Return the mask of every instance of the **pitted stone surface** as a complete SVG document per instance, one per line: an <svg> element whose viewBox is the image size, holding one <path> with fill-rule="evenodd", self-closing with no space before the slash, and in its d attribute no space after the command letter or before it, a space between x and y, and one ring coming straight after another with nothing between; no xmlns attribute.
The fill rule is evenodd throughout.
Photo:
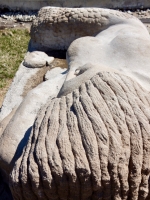
<svg viewBox="0 0 150 200"><path fill-rule="evenodd" d="M47 51L51 49L67 49L71 43L71 42L80 37L87 36L94 36L109 26L114 24L134 22L140 25L140 21L136 18L128 14L117 11L110 10L106 9L94 8L68 8L48 7L44 7L39 11L38 16L33 22L31 29L31 48L37 50Z"/></svg>
<svg viewBox="0 0 150 200"><path fill-rule="evenodd" d="M141 88L136 82L125 76L114 73L103 72L97 74L67 95L60 98L56 98L52 100L41 109L34 123L28 143L22 154L16 163L10 177L10 187L15 200L18 198L27 200L29 199L63 199L65 200L72 199L76 200L91 199L99 200L99 198L113 200L111 199L121 200L126 199L149 200L150 196L149 184L150 168L150 144L149 140L150 134L150 108L149 93Z"/></svg>

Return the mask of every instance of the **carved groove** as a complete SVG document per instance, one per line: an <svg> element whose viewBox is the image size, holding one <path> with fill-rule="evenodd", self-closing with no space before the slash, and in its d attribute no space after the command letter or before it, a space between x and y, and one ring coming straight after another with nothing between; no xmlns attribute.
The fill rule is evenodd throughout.
<svg viewBox="0 0 150 200"><path fill-rule="evenodd" d="M69 94L60 98L56 98L49 102L40 112L34 124L30 138L26 147L22 155L18 160L10 176L10 186L14 199L29 199L72 200L87 200L92 199L96 200L100 199L105 200L148 200L150 196L149 184L150 170L150 112L148 100L148 93L130 79L124 76L113 73L104 72L97 74L92 78L81 85L80 87Z"/></svg>

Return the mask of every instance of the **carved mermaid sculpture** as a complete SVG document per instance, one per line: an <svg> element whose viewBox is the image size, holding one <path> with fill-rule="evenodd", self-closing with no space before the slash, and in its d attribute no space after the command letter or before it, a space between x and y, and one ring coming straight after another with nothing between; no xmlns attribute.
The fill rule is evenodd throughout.
<svg viewBox="0 0 150 200"><path fill-rule="evenodd" d="M37 18L33 23L31 29L31 40L29 46L30 51L38 50L43 51L67 49L68 70L66 75L65 81L60 81L59 89L52 98L42 101L42 85L40 89L41 100L39 97L40 106L33 104L34 98L36 98L36 91L40 91L38 87L29 92L13 114L9 118L1 131L0 146L0 168L6 175L14 200L34 200L38 199L45 200L87 200L91 199L96 200L150 200L150 93L150 37L148 32L144 25L137 19L129 15L116 11L106 9L94 8L61 8L45 7L40 10ZM4 124L5 119L0 123Z"/></svg>

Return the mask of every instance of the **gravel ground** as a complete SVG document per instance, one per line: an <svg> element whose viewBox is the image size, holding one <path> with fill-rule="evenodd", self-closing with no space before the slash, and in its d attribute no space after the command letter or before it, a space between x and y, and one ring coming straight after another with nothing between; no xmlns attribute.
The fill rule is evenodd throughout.
<svg viewBox="0 0 150 200"><path fill-rule="evenodd" d="M31 24L34 19L36 18L37 12L38 11L29 11L28 13L17 11L10 11L4 12L6 11L1 11L0 14L0 29L11 28L26 28L30 29Z"/></svg>

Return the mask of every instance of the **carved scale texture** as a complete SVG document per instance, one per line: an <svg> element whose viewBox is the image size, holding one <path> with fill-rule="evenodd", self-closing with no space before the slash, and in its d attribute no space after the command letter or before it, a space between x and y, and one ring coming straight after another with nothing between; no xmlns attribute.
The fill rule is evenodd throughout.
<svg viewBox="0 0 150 200"><path fill-rule="evenodd" d="M30 36L31 34L32 47L38 50L44 51L55 50L61 50L68 49L69 46L75 39L86 36L93 36L97 35L100 31L104 30L109 26L115 24L125 23L125 21L129 23L130 19L134 21L138 21L139 25L141 24L138 19L128 14L113 10L98 8L68 8L50 7L45 8L41 8L36 19L32 22L31 31Z"/></svg>
<svg viewBox="0 0 150 200"><path fill-rule="evenodd" d="M149 180L150 174L150 104L149 93L141 88L136 82L125 76L107 72L95 74L96 75L71 93L60 98L55 98L41 109L36 119L27 145L22 155L16 163L10 176L10 187L15 200L98 200L150 200L150 184Z"/></svg>

